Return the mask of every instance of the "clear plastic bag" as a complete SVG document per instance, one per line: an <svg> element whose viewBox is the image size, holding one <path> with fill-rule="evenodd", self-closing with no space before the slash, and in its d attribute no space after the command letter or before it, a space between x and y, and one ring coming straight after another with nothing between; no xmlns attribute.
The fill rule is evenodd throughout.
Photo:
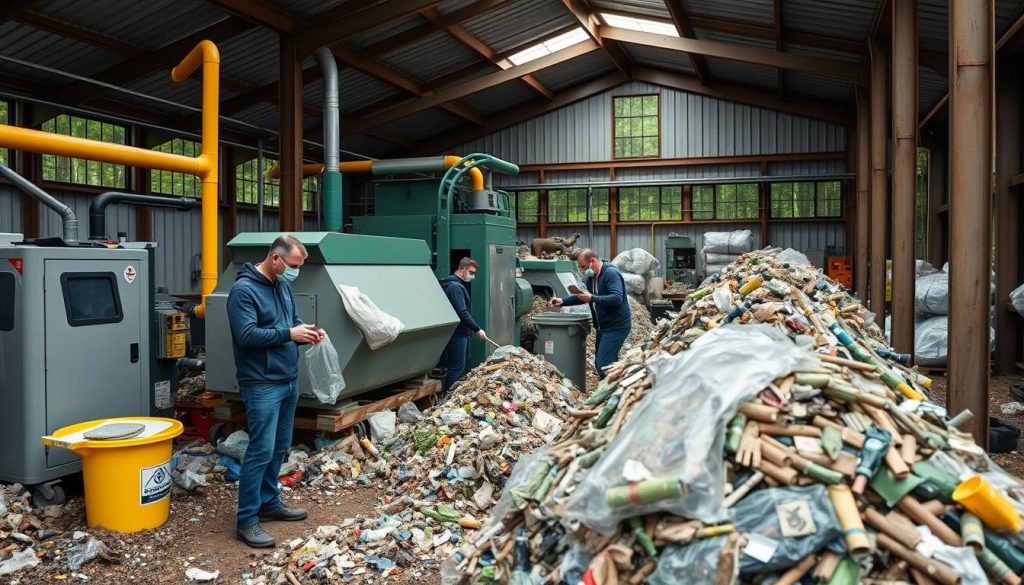
<svg viewBox="0 0 1024 585"><path fill-rule="evenodd" d="M645 250L641 248L634 248L618 254L612 262L613 265L622 272L638 275L647 275L652 276L656 274L660 267L660 261L655 257Z"/></svg>
<svg viewBox="0 0 1024 585"><path fill-rule="evenodd" d="M644 277L636 274L623 272L622 274L626 287L626 292L630 294L639 295L643 293L646 286Z"/></svg>
<svg viewBox="0 0 1024 585"><path fill-rule="evenodd" d="M740 255L734 254L729 254L709 253L704 255L705 262L709 264L719 264L723 265L732 263L738 259Z"/></svg>
<svg viewBox="0 0 1024 585"><path fill-rule="evenodd" d="M728 543L727 535L698 540L685 546L672 545L666 548L659 557L657 567L645 582L651 585L677 585L683 583L690 585L714 585L721 553Z"/></svg>
<svg viewBox="0 0 1024 585"><path fill-rule="evenodd" d="M397 417L395 412L389 410L372 413L367 418L369 424L371 435L374 441L385 440L394 437Z"/></svg>
<svg viewBox="0 0 1024 585"><path fill-rule="evenodd" d="M36 556L36 552L31 546L24 550L14 552L12 556L0 563L0 575L7 575L27 568L31 568L40 564L41 560Z"/></svg>
<svg viewBox="0 0 1024 585"><path fill-rule="evenodd" d="M704 268L704 274L707 276L720 273L724 269L726 268L727 264L709 264L705 263Z"/></svg>
<svg viewBox="0 0 1024 585"><path fill-rule="evenodd" d="M712 253L719 254L730 254L737 255L753 250L753 236L751 230L738 230L729 232L706 232L703 236L703 246L702 251L706 254Z"/></svg>
<svg viewBox="0 0 1024 585"><path fill-rule="evenodd" d="M722 506L724 476L722 454L725 423L732 417L740 404L755 395L773 380L799 367L813 367L817 362L812 354L795 346L782 330L766 325L730 325L714 329L696 340L689 351L653 360L650 364L654 385L647 398L640 404L600 459L587 473L566 505L566 516L604 534L610 534L625 518L663 511L709 523L725 520L728 512ZM641 464L655 480L668 486L677 481L679 494L641 503L626 502L614 508L608 503L609 490L621 491L629 485L623 474L627 464Z"/></svg>
<svg viewBox="0 0 1024 585"><path fill-rule="evenodd" d="M792 267L804 267L812 265L809 258L803 253L791 248L787 248L780 253L777 258L780 263L787 264Z"/></svg>
<svg viewBox="0 0 1024 585"><path fill-rule="evenodd" d="M79 569L85 564L100 554L105 549L105 544L95 538L90 538L86 543L74 547L67 552L67 563L68 569L74 571Z"/></svg>
<svg viewBox="0 0 1024 585"><path fill-rule="evenodd" d="M1024 283L1011 292L1009 297L1012 305L1017 312L1022 316L1024 316Z"/></svg>
<svg viewBox="0 0 1024 585"><path fill-rule="evenodd" d="M753 491L738 502L733 508L736 528L739 532L758 533L775 541L778 545L768 562L764 563L748 555L742 555L740 562L740 575L746 578L785 569L794 565L809 554L818 552L843 535L834 511L823 484L804 487L770 488ZM813 523L813 531L803 536L786 537L782 533L787 527L804 533L811 530Z"/></svg>
<svg viewBox="0 0 1024 585"><path fill-rule="evenodd" d="M371 350L375 350L393 342L404 329L405 325L397 318L383 311L366 295L356 287L344 285L338 286L347 313L363 334L365 340Z"/></svg>
<svg viewBox="0 0 1024 585"><path fill-rule="evenodd" d="M316 344L311 345L305 352L306 362L309 376L313 391L322 404L334 404L346 386L342 373L338 355L329 337Z"/></svg>
<svg viewBox="0 0 1024 585"><path fill-rule="evenodd" d="M244 430L239 430L232 433L225 439L217 445L216 449L221 453L230 457L240 462L242 461L249 442L248 434Z"/></svg>
<svg viewBox="0 0 1024 585"><path fill-rule="evenodd" d="M401 404L397 411L397 416L398 420L404 423L408 423L415 424L425 419L426 417L417 407L412 401Z"/></svg>

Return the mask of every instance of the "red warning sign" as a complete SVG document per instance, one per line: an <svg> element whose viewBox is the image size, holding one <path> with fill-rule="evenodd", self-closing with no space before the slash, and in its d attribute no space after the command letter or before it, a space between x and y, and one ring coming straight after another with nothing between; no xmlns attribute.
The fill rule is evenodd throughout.
<svg viewBox="0 0 1024 585"><path fill-rule="evenodd" d="M126 266L123 272L123 276L127 283L131 284L135 279L137 275L136 269L132 265Z"/></svg>
<svg viewBox="0 0 1024 585"><path fill-rule="evenodd" d="M22 258L9 258L8 260L11 265L19 274L23 276L23 262Z"/></svg>

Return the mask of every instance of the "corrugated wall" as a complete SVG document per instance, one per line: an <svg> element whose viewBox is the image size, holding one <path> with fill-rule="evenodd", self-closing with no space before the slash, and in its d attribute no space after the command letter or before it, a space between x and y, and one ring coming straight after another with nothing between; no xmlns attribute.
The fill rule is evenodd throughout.
<svg viewBox="0 0 1024 585"><path fill-rule="evenodd" d="M603 161L612 159L612 96L657 92L661 97L661 158L676 158L841 151L846 149L846 131L841 126L764 109L725 101L639 82L631 82L553 112L506 129L459 147L456 151L490 153L519 164L564 163Z"/></svg>
<svg viewBox="0 0 1024 585"><path fill-rule="evenodd" d="M198 272L200 268L201 231L201 213L199 207L186 212L167 209L153 209L153 238L158 244L155 254L155 284L159 287L163 287L173 293L199 292Z"/></svg>
<svg viewBox="0 0 1024 585"><path fill-rule="evenodd" d="M0 232L21 232L22 197L20 192L5 184L0 184Z"/></svg>

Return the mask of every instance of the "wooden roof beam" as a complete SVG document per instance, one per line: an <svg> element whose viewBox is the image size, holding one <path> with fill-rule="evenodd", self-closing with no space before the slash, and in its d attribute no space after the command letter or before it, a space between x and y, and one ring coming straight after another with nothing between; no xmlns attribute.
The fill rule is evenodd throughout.
<svg viewBox="0 0 1024 585"><path fill-rule="evenodd" d="M424 9L440 4L444 0L389 0L372 5L362 5L354 10L348 2L312 16L301 23L296 30L296 36L301 54L308 55L320 48L343 40L356 34L367 31L414 14Z"/></svg>
<svg viewBox="0 0 1024 585"><path fill-rule="evenodd" d="M691 21L685 10L683 0L665 0L665 4L670 14L677 31L681 37L690 38L697 38ZM711 77L710 71L705 56L697 55L690 53L688 56L698 78L702 84L707 84Z"/></svg>
<svg viewBox="0 0 1024 585"><path fill-rule="evenodd" d="M277 6L263 0L205 0L206 3L213 5L234 15L245 19L257 25L262 26L283 34L289 34L295 31L297 23L287 11Z"/></svg>
<svg viewBox="0 0 1024 585"><path fill-rule="evenodd" d="M601 27L595 14L584 4L584 0L562 0L562 3L595 43L602 49L619 71L628 77L630 73L631 65L623 49L614 42L604 38L601 33Z"/></svg>
<svg viewBox="0 0 1024 585"><path fill-rule="evenodd" d="M613 27L601 26L602 36L624 42L650 46L687 53L695 53L713 57L728 59L771 67L778 67L788 70L799 71L847 80L851 80L863 85L867 83L867 67L851 62L790 54L770 49L742 46L715 41L680 38L629 30Z"/></svg>
<svg viewBox="0 0 1024 585"><path fill-rule="evenodd" d="M0 24L12 19L33 7L41 3L41 0L9 0L0 4Z"/></svg>
<svg viewBox="0 0 1024 585"><path fill-rule="evenodd" d="M465 21L476 17L505 5L509 4L516 0L480 0L473 4L448 13L439 15L439 17L428 22L370 45L360 50L360 57L373 59L407 45L422 39L432 33L451 25L458 25ZM425 10L434 10L432 7Z"/></svg>

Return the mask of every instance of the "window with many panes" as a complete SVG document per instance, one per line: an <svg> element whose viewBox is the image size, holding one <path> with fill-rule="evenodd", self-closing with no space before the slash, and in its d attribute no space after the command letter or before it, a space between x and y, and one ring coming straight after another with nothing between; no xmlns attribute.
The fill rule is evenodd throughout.
<svg viewBox="0 0 1024 585"><path fill-rule="evenodd" d="M4 101L0 101L0 124L9 124L10 116L10 106L8 102ZM10 165L9 158L9 149L0 147L0 162L6 165Z"/></svg>
<svg viewBox="0 0 1024 585"><path fill-rule="evenodd" d="M510 193L510 199L512 203L512 214L518 223L537 223L539 216L539 195L538 191L521 191L523 192Z"/></svg>
<svg viewBox="0 0 1024 585"><path fill-rule="evenodd" d="M842 207L841 183L837 181L822 181L818 182L798 182L772 183L770 189L770 213L772 218L794 219L824 217L842 217Z"/></svg>
<svg viewBox="0 0 1024 585"><path fill-rule="evenodd" d="M587 212L588 189L584 188L573 188L571 189L558 189L548 191L548 221L552 223L583 223L588 221ZM609 221L609 190L606 188L592 189L592 219L596 222Z"/></svg>
<svg viewBox="0 0 1024 585"><path fill-rule="evenodd" d="M649 187L623 187L619 189L619 221L639 221L682 220L682 188L678 186L651 186Z"/></svg>
<svg viewBox="0 0 1024 585"><path fill-rule="evenodd" d="M102 187L124 188L126 184L126 167L122 165L62 156L43 154L42 159L42 180ZM41 124L43 131L116 144L126 144L126 131L124 126L66 114L61 114Z"/></svg>
<svg viewBox="0 0 1024 585"><path fill-rule="evenodd" d="M698 185L692 186L692 204L691 216L694 221L717 219L721 220L754 219L759 218L758 199L758 185L753 183L738 184Z"/></svg>
<svg viewBox="0 0 1024 585"><path fill-rule="evenodd" d="M151 193L177 196L200 197L200 179L196 176L183 173L152 169L150 173ZM178 138L174 138L153 148L156 151L192 157L200 155L200 142Z"/></svg>
<svg viewBox="0 0 1024 585"><path fill-rule="evenodd" d="M270 179L265 176L260 177L258 159L254 158L239 164L235 167L236 199L239 203L258 204L259 180L264 182L264 205L270 207L278 207L280 202L280 192L279 181L275 179ZM304 212L314 210L318 190L317 177L306 177L302 183L302 204ZM275 159L264 157L264 168L269 169L279 162Z"/></svg>
<svg viewBox="0 0 1024 585"><path fill-rule="evenodd" d="M642 95L638 96L613 97L613 158L658 157L660 152L660 142L659 95Z"/></svg>

